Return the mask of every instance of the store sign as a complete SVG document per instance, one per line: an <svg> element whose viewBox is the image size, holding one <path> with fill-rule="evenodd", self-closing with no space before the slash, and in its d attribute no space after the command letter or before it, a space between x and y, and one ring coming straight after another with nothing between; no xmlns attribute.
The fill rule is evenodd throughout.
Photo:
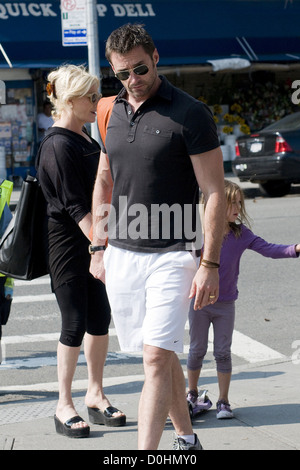
<svg viewBox="0 0 300 470"><path fill-rule="evenodd" d="M61 0L61 12L62 34L62 42L63 46L80 46L87 45L87 35L86 12L86 0Z"/></svg>
<svg viewBox="0 0 300 470"><path fill-rule="evenodd" d="M6 87L4 81L0 80L0 105L5 104L6 104Z"/></svg>
<svg viewBox="0 0 300 470"><path fill-rule="evenodd" d="M25 2L17 3L16 2L10 3L4 3L0 2L0 19L6 20L12 17L16 17L20 16L25 17L54 17L58 16L56 10L55 3L37 3L32 2L24 3ZM110 4L99 3L96 5L99 18L107 15L105 14L112 13L116 17L141 17L156 16L154 9L151 3L141 4L143 3L108 3ZM84 0L61 0L61 11L64 7L65 12L75 12L77 8L75 5L80 5L78 4L87 2Z"/></svg>
<svg viewBox="0 0 300 470"><path fill-rule="evenodd" d="M125 17L123 16L132 17L141 17L156 16L153 8L151 3L147 3L143 5L140 3L125 3L123 4L113 3L109 6L112 10L115 17ZM109 7L104 4L97 4L98 17L105 17Z"/></svg>
<svg viewBox="0 0 300 470"><path fill-rule="evenodd" d="M292 62L299 61L300 39L299 30L300 0L263 0L259 1L233 0L94 0L96 5L101 66L107 66L105 55L105 42L113 30L128 22L144 24L152 37L161 55L160 65L192 65L230 58L249 59L249 55L257 56L260 62L288 61ZM0 41L14 67L29 68L52 68L64 62L85 63L87 59L87 44L85 14L78 14L81 0L0 0ZM7 68L7 63L0 53L0 68ZM237 38L245 38L250 47L244 47L246 41L238 42ZM298 91L294 89L293 99L298 100ZM73 45L86 45L83 47L63 47ZM223 13L216 19L216 11ZM264 17L263 21L256 20ZM251 48L254 53L248 52Z"/></svg>
<svg viewBox="0 0 300 470"><path fill-rule="evenodd" d="M0 19L8 20L11 17L19 17L17 16L28 17L32 16L35 17L56 17L57 15L53 9L52 3L44 3L27 3L21 2L23 3L0 3Z"/></svg>

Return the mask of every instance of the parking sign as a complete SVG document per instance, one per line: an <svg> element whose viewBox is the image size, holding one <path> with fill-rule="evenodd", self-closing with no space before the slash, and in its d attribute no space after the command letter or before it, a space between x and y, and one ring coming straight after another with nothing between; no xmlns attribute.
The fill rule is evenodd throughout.
<svg viewBox="0 0 300 470"><path fill-rule="evenodd" d="M87 45L87 35L86 12L86 0L61 0L61 11L62 33L62 42L63 46L78 46Z"/></svg>

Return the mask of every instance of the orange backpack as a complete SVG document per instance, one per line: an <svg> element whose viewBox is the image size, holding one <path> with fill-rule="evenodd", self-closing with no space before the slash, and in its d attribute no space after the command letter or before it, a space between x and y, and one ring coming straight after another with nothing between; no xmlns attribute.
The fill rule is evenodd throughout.
<svg viewBox="0 0 300 470"><path fill-rule="evenodd" d="M102 140L105 145L106 132L108 124L112 111L114 105L114 101L116 97L117 96L112 96L108 97L105 97L100 99L97 106L97 121L100 134Z"/></svg>

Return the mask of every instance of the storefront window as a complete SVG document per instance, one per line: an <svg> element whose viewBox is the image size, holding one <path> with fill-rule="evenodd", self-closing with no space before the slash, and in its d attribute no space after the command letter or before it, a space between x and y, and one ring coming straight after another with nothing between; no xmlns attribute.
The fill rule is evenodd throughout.
<svg viewBox="0 0 300 470"><path fill-rule="evenodd" d="M6 104L0 105L0 146L2 155L4 148L7 177L11 174L17 174L23 177L26 172L26 168L30 167L32 163L34 153L35 135L33 99L33 89L30 83L22 83L22 87L20 87L20 82L6 81Z"/></svg>

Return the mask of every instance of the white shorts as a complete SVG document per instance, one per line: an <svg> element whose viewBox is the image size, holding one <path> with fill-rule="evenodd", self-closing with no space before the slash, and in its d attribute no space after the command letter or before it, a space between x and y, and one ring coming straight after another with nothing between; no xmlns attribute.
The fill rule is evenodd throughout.
<svg viewBox="0 0 300 470"><path fill-rule="evenodd" d="M177 352L183 352L184 329L189 310L190 302L189 296L191 285L199 264L199 259L190 252L179 251L164 253L144 253L134 252L114 247L109 245L104 255L106 287L113 318L121 349L125 351L141 351L144 344L150 345Z"/></svg>

